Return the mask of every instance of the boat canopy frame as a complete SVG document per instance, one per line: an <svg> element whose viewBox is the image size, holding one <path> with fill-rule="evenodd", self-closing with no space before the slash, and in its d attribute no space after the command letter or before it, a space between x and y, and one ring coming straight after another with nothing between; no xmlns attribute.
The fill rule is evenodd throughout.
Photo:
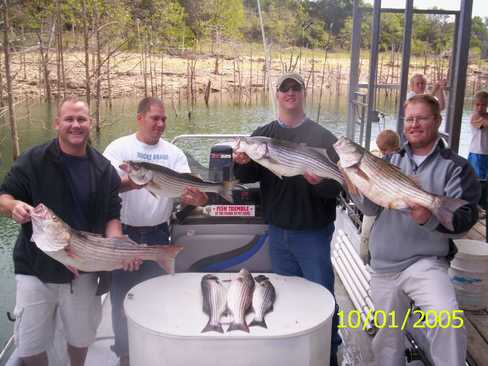
<svg viewBox="0 0 488 366"><path fill-rule="evenodd" d="M378 121L379 112L375 109L376 91L380 87L377 82L377 75L381 18L381 13L404 13L404 27L403 38L399 102L396 128L397 132L402 136L404 116L404 109L402 101L406 99L411 51L411 43L413 15L418 14L451 15L455 16L455 24L451 60L451 67L448 78L449 96L447 106L447 115L445 129L441 133L453 151L458 152L465 94L471 26L471 19L473 0L461 0L459 11L453 10L429 9L413 9L413 0L405 0L405 9L381 8L381 0L374 0L373 8L361 8L358 0L353 1L353 22L348 100L348 121L346 134L350 138L357 141L367 149L370 150L372 122ZM359 84L359 75L360 43L361 23L363 14L372 11L373 15L369 64L369 79L367 84ZM356 139L356 127L359 123L360 127L360 137ZM367 93L361 92L360 88L367 88Z"/></svg>

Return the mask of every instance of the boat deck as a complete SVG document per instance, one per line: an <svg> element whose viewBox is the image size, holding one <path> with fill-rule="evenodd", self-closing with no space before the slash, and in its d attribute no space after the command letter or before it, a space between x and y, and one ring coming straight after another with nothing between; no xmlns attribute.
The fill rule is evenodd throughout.
<svg viewBox="0 0 488 366"><path fill-rule="evenodd" d="M488 312L486 309L481 311L465 311L466 319L467 319L466 326L468 337L468 360L471 365L480 366L488 366ZM480 219L476 225L470 230L466 236L467 239L486 241L486 212L481 209Z"/></svg>

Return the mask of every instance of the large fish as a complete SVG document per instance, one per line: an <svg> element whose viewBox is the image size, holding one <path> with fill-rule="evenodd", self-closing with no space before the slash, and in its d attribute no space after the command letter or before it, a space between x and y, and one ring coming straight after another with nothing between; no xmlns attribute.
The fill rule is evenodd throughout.
<svg viewBox="0 0 488 366"><path fill-rule="evenodd" d="M188 173L179 173L171 169L159 165L146 162L126 161L119 167L128 174L131 180L137 184L141 185L157 198L162 197L180 197L186 187L198 188L201 192L210 192L217 193L229 202L233 202L232 195L232 189L235 184L234 180L220 183L205 181Z"/></svg>
<svg viewBox="0 0 488 366"><path fill-rule="evenodd" d="M329 157L326 150L292 142L279 140L261 136L254 136L252 137L240 137L237 141L235 152L244 152L253 160L271 171L280 178L301 175L305 173L312 173L323 178L332 179L343 185L343 177L337 166Z"/></svg>
<svg viewBox="0 0 488 366"><path fill-rule="evenodd" d="M167 273L174 273L176 256L184 247L177 245L149 245L138 244L127 237L119 238L106 238L100 235L75 230L65 223L48 208L42 204L38 204L31 213L31 218L33 231L32 240L46 254L65 265L71 266L86 272L110 271L122 268L124 264L137 258L144 260L156 261Z"/></svg>
<svg viewBox="0 0 488 366"><path fill-rule="evenodd" d="M245 317L252 304L253 291L255 285L254 280L250 273L245 269L242 269L231 282L227 294L227 312L232 316L232 320L227 331L238 330L249 332L249 328L246 322Z"/></svg>
<svg viewBox="0 0 488 366"><path fill-rule="evenodd" d="M461 199L439 196L427 192L420 188L415 181L401 172L399 168L373 155L349 139L342 137L333 145L340 158L340 164L351 183L365 196L376 204L386 208L403 210L408 209L414 205L418 205L429 209L442 225L450 230L454 230L452 222L453 213L468 202Z"/></svg>
<svg viewBox="0 0 488 366"><path fill-rule="evenodd" d="M248 326L260 326L266 328L268 328L264 318L267 313L273 310L273 305L276 298L276 294L274 286L270 282L269 278L263 275L258 275L260 276L255 277L256 285L253 293L252 306L254 310L254 318Z"/></svg>
<svg viewBox="0 0 488 366"><path fill-rule="evenodd" d="M209 316L209 320L207 324L201 332L205 332L214 331L223 333L222 325L220 320L224 313L226 308L226 295L224 286L217 276L209 274L202 276L201 285L203 300L203 312Z"/></svg>

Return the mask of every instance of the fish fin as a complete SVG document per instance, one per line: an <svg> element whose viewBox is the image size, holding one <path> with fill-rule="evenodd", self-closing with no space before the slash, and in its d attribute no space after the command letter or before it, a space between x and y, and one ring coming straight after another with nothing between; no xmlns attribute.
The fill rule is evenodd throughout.
<svg viewBox="0 0 488 366"><path fill-rule="evenodd" d="M103 238L103 235L101 234L92 233L84 231L74 230L73 228L73 233L74 233L84 239L96 238L95 239Z"/></svg>
<svg viewBox="0 0 488 366"><path fill-rule="evenodd" d="M64 247L64 250L67 256L73 259L79 259L80 257L74 254L74 253L70 245L66 245L68 246Z"/></svg>
<svg viewBox="0 0 488 366"><path fill-rule="evenodd" d="M255 281L259 283L260 282L267 280L269 280L269 278L267 276L263 275L259 275L255 277L254 276Z"/></svg>
<svg viewBox="0 0 488 366"><path fill-rule="evenodd" d="M124 172L128 174L129 172L130 174L130 166L128 162L124 161L123 163L119 165L119 168Z"/></svg>
<svg viewBox="0 0 488 366"><path fill-rule="evenodd" d="M221 324L213 325L210 324L210 320L201 332L202 333L213 331L221 333L225 333L224 332L223 328Z"/></svg>
<svg viewBox="0 0 488 366"><path fill-rule="evenodd" d="M358 175L362 178L367 181L369 181L369 176L362 170L358 168L356 172L357 172Z"/></svg>
<svg viewBox="0 0 488 366"><path fill-rule="evenodd" d="M249 333L249 329L248 325L244 322L245 323L239 323L231 322L227 330L227 332L233 331L236 330L240 330Z"/></svg>
<svg viewBox="0 0 488 366"><path fill-rule="evenodd" d="M237 183L239 181L235 180L230 180L232 181L224 181L223 184L222 191L218 194L222 197L227 201L230 203L234 203L232 192L234 187Z"/></svg>
<svg viewBox="0 0 488 366"><path fill-rule="evenodd" d="M260 321L255 319L253 319L249 325L249 327L255 326L259 326L267 329L267 325L264 319Z"/></svg>
<svg viewBox="0 0 488 366"><path fill-rule="evenodd" d="M191 173L179 173L181 178L187 179L193 181L197 180L196 181L198 182L205 183L205 181L199 177Z"/></svg>
<svg viewBox="0 0 488 366"><path fill-rule="evenodd" d="M411 176L411 175L407 177L414 183L415 187L422 189L419 176ZM396 166L391 165L393 166L392 167L396 168L398 171L399 172L403 174L400 169Z"/></svg>
<svg viewBox="0 0 488 366"><path fill-rule="evenodd" d="M440 200L440 204L435 206L437 207L433 211L434 215L444 227L451 231L454 231L454 227L452 221L454 212L464 205L468 204L468 202L464 200L458 198L446 197L435 197Z"/></svg>
<svg viewBox="0 0 488 366"><path fill-rule="evenodd" d="M407 207L396 207L395 205L391 205L387 208L392 209L394 209L399 211L405 214L410 215L411 211L411 208Z"/></svg>
<svg viewBox="0 0 488 366"><path fill-rule="evenodd" d="M283 176L276 170L269 167L266 169L268 169L279 178L282 179L283 179ZM278 164L278 162L275 162L275 164Z"/></svg>
<svg viewBox="0 0 488 366"><path fill-rule="evenodd" d="M161 245L161 249L156 261L167 273L171 274L175 272L175 259L177 255L184 247L180 245Z"/></svg>
<svg viewBox="0 0 488 366"><path fill-rule="evenodd" d="M151 182L144 186L144 187L152 196L158 200L160 199L160 196L156 191L153 186L155 185Z"/></svg>
<svg viewBox="0 0 488 366"><path fill-rule="evenodd" d="M314 150L322 155L324 155L328 160L332 162L333 161L330 157L327 149L323 148L313 147L309 147L309 148Z"/></svg>

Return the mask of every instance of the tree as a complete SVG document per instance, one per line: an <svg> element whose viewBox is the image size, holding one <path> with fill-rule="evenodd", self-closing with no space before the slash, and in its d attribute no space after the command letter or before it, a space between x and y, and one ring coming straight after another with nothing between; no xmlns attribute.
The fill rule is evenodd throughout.
<svg viewBox="0 0 488 366"><path fill-rule="evenodd" d="M488 26L487 28L488 22L488 18L485 18L484 22L481 17L475 16L472 20L471 36L470 41L470 48L479 48L481 53L481 58L488 58Z"/></svg>
<svg viewBox="0 0 488 366"><path fill-rule="evenodd" d="M244 8L242 0L181 0L187 14L186 20L189 28L197 39L202 39L209 36L215 38L216 31L221 33L223 37L234 38L241 36L240 29L244 24Z"/></svg>

